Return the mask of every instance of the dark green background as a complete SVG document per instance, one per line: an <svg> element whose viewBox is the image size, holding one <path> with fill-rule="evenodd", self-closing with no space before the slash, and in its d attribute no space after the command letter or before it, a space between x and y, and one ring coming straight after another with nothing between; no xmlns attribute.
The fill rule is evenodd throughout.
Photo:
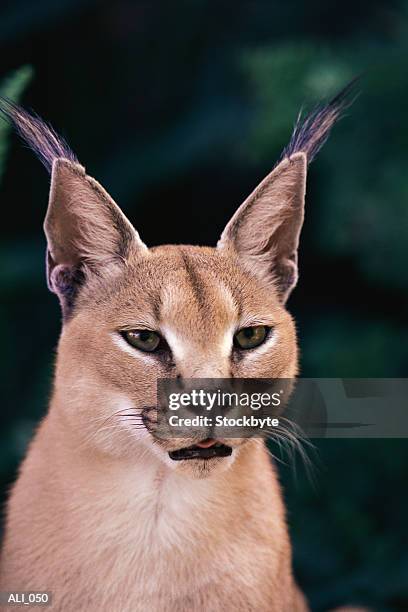
<svg viewBox="0 0 408 612"><path fill-rule="evenodd" d="M408 177L408 3L404 1L237 1L146 2L65 0L36 2L17 0L0 4L0 76L2 91L34 108L64 135L88 170L112 193L148 244L175 242L213 245L232 212L273 165L282 147L287 143L298 109L332 93L355 75L364 72L359 96L309 171L306 220L300 254L301 280L288 305L298 322L304 376L406 376L408 352ZM295 479L292 460L282 469L298 579L317 611L345 602L363 602L379 610L408 610L407 485L408 445L405 440L333 441L318 441L318 455L313 455L315 486L300 465ZM41 227L47 201L48 177L38 161L3 126L0 130L1 210L0 282L1 371L2 375L0 473L3 492L11 481L34 426L46 408L60 323L57 300L46 290L43 263L45 245Z"/></svg>

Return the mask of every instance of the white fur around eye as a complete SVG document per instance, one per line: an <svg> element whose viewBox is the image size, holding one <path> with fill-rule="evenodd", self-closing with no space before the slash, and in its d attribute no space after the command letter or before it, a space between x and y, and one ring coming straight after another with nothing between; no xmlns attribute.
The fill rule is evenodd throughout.
<svg viewBox="0 0 408 612"><path fill-rule="evenodd" d="M269 337L259 346L252 349L244 350L242 352L245 358L250 360L255 359L264 354L268 352L277 342L278 336L276 331L273 329L269 333Z"/></svg>
<svg viewBox="0 0 408 612"><path fill-rule="evenodd" d="M168 327L163 327L162 330L163 335L168 343L173 354L177 360L181 361L186 358L186 355L192 350L187 339L182 337ZM231 352L233 344L233 339L234 327L232 326L227 329L219 341L219 347L221 351L222 357L228 357Z"/></svg>
<svg viewBox="0 0 408 612"><path fill-rule="evenodd" d="M124 338L117 333L112 333L111 336L114 344L123 351L127 353L136 359L147 362L151 364L152 362L152 356L147 353L141 351L129 345Z"/></svg>
<svg viewBox="0 0 408 612"><path fill-rule="evenodd" d="M230 356L231 352L233 348L233 339L235 328L236 327L232 326L231 327L227 329L220 343L220 347L222 351L223 356L227 357Z"/></svg>
<svg viewBox="0 0 408 612"><path fill-rule="evenodd" d="M174 331L170 328L166 326L162 326L161 331L173 354L177 360L181 360L185 357L186 353L185 340L181 337Z"/></svg>

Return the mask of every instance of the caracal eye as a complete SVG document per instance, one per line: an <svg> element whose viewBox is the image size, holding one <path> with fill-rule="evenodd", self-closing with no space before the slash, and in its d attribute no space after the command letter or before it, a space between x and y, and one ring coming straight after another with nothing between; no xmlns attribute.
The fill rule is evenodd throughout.
<svg viewBox="0 0 408 612"><path fill-rule="evenodd" d="M234 336L234 343L237 348L246 350L254 348L258 346L264 342L267 336L268 328L265 326L255 326L243 328L237 332Z"/></svg>
<svg viewBox="0 0 408 612"><path fill-rule="evenodd" d="M131 330L122 332L122 334L126 341L132 346L140 350L147 352L153 352L158 349L161 341L161 337L156 332L148 330Z"/></svg>

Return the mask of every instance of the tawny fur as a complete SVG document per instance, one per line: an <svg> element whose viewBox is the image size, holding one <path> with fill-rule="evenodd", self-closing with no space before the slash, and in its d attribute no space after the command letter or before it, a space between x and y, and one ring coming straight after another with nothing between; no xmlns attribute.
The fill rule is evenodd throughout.
<svg viewBox="0 0 408 612"><path fill-rule="evenodd" d="M110 334L115 328L155 317L151 304L162 303L156 325L171 328L183 349L184 358L175 365L182 376L294 376L296 369L296 341L292 319L262 282L240 271L233 259L206 247L160 247L128 263L125 275L90 297L86 296L76 316L65 325L59 344L54 394L49 411L33 441L9 501L6 534L2 556L1 589L52 590L55 610L187 611L198 610L306 610L306 606L293 581L291 570L291 553L279 484L262 440L241 443L230 466L215 465L204 475L195 466L172 466L152 450L149 438L108 417L128 404L137 405L154 397L156 377L171 375L172 365L158 365L152 357L126 354L113 344ZM269 352L254 360L232 362L217 340L229 328L240 325L240 317L254 318L274 325L279 340ZM186 271L187 258L200 284L205 307L198 302L191 281L192 270Z"/></svg>
<svg viewBox="0 0 408 612"><path fill-rule="evenodd" d="M304 612L308 607L293 578L291 550L280 487L266 447L261 439L228 439L234 451L229 458L173 462L168 455L178 441L160 441L140 423L142 407L156 403L156 380L163 377L202 378L293 378L297 373L297 343L294 323L284 304L297 279L297 249L303 218L307 155L320 147L341 107L331 102L291 141L290 152L234 214L217 247L167 246L148 249L108 193L82 167L46 124L4 100L0 108L15 124L19 132L52 171L50 202L45 224L48 246L48 284L60 299L65 319L58 348L53 394L48 411L31 444L8 502L4 542L0 562L0 591L52 591L52 610L64 612L207 612ZM127 329L150 329L161 333L172 351L164 359L128 346L119 332ZM233 348L233 336L240 328L258 325L270 326L273 335L260 348L238 354Z"/></svg>

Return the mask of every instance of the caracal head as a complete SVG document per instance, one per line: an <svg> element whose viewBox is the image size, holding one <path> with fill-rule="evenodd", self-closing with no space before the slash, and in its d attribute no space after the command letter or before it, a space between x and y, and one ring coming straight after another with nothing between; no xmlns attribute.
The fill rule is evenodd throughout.
<svg viewBox="0 0 408 612"><path fill-rule="evenodd" d="M307 164L322 145L345 104L347 89L342 93L298 124L281 160L239 208L226 226L215 248L178 245L148 248L118 206L100 184L88 175L64 142L39 118L4 100L0 101L0 110L10 118L28 144L36 151L51 173L51 189L45 224L47 243L47 279L49 288L58 295L62 309L63 327L58 350L54 397L51 410L60 417L67 436L77 441L78 447L136 462L142 453L160 461L165 469L178 471L188 477L208 476L231 465L243 445L253 443L243 439L217 440L217 448L224 448L210 457L173 461L172 451L214 443L203 438L158 440L145 418L143 410L156 404L157 380L163 378L291 378L297 374L297 346L294 322L284 306L298 279L297 250L303 221Z"/></svg>

